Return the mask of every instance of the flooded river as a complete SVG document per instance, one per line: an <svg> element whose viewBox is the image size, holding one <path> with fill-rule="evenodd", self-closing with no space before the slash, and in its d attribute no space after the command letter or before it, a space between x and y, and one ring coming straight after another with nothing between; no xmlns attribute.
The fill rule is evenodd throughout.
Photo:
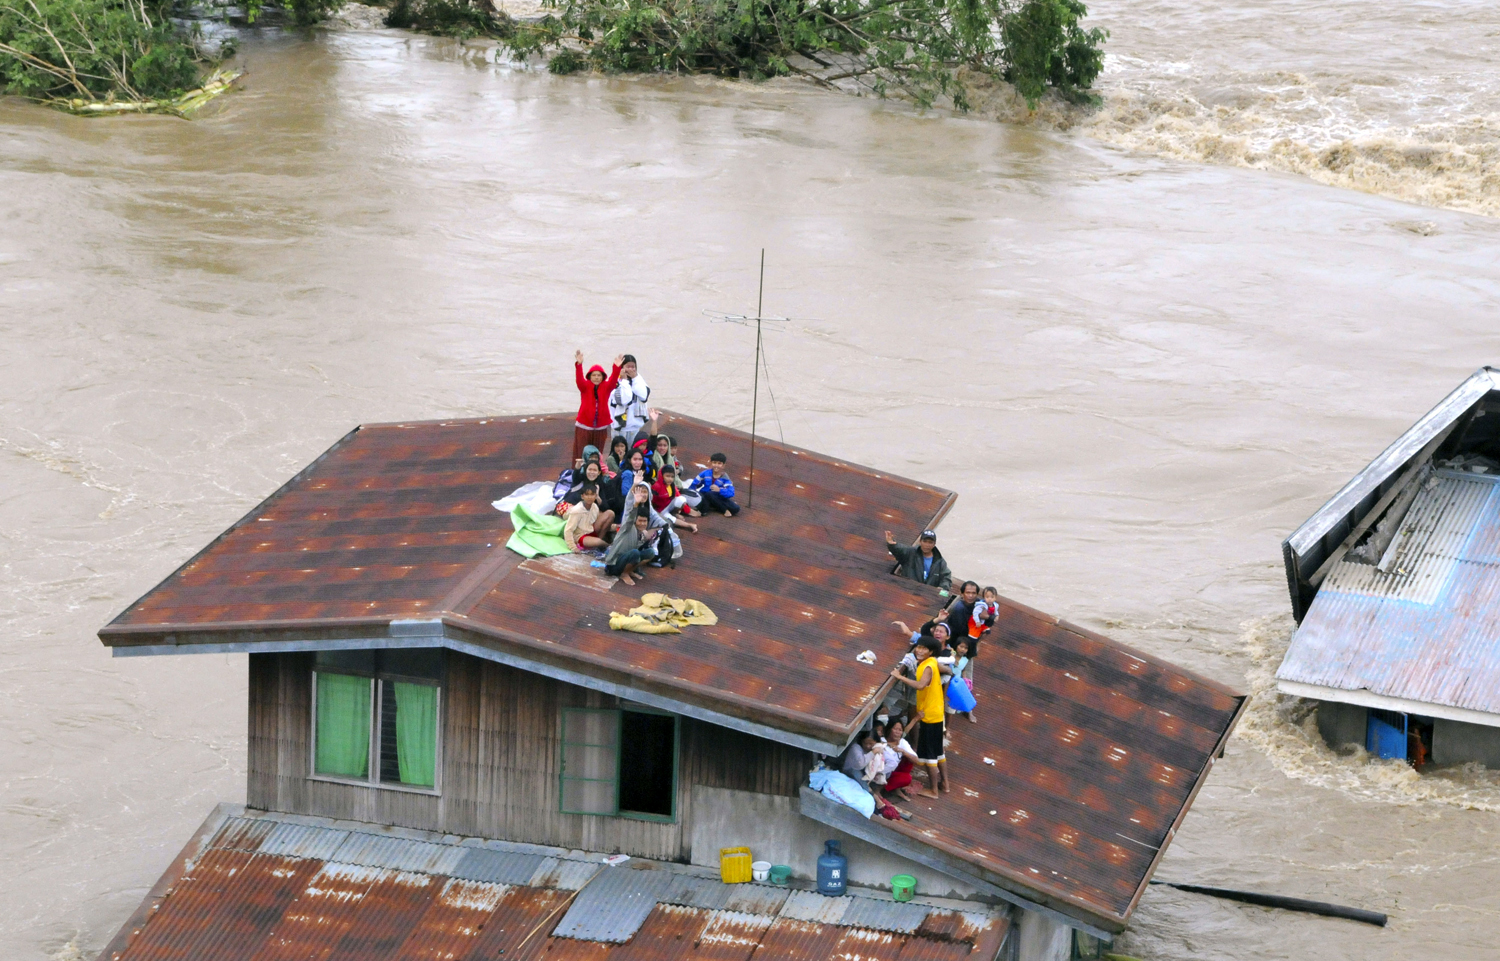
<svg viewBox="0 0 1500 961"><path fill-rule="evenodd" d="M1392 913L1385 931L1151 889L1119 949L1144 958L1490 959L1500 938L1500 777L1463 770L1420 779L1400 765L1334 757L1305 732L1303 709L1264 692L1290 629L1278 540L1475 366L1500 358L1500 221L1392 198L1487 210L1485 178L1408 175L1419 188L1356 193L1287 173L1213 164L1195 129L1254 145L1292 137L1315 155L1345 136L1455 139L1495 94L1466 82L1490 65L1496 14L1476 3L1384 6L1238 2L1219 8L1114 0L1097 11L1115 32L1106 113L1067 131L939 116L789 85L558 78L497 67L481 50L381 31L247 41L245 86L195 123L148 117L86 122L12 101L0 102L0 692L0 957L21 961L93 957L216 801L244 798L246 663L235 655L111 660L93 632L359 421L566 409L574 399L570 354L636 353L662 404L737 426L749 425L751 334L706 320L704 309L753 310L756 256L767 248L767 308L798 319L766 342L779 422L764 398L761 421L793 442L960 491L941 543L959 573L1237 686L1262 692L1161 865L1159 877L1337 901ZM1297 74L1305 116L1261 90L1278 70ZM1470 39L1460 53L1442 53L1443 30ZM1480 130L1464 150L1491 150Z"/></svg>

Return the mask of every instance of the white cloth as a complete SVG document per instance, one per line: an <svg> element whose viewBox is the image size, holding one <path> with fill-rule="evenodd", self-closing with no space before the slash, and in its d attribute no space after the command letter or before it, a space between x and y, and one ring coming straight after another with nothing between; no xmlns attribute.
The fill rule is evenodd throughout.
<svg viewBox="0 0 1500 961"><path fill-rule="evenodd" d="M517 506L524 504L539 516L553 512L558 500L552 496L553 481L536 481L524 485L502 499L492 502L493 508L508 514Z"/></svg>
<svg viewBox="0 0 1500 961"><path fill-rule="evenodd" d="M650 390L643 377L638 375L630 380L622 375L616 387L609 396L609 407L616 435L631 439L649 420L648 405Z"/></svg>
<svg viewBox="0 0 1500 961"><path fill-rule="evenodd" d="M894 773L900 762L902 756L914 753L909 743L903 738L899 743L899 748L895 750L890 749L889 744L885 745L887 749L884 756L885 772L886 777Z"/></svg>
<svg viewBox="0 0 1500 961"><path fill-rule="evenodd" d="M867 756L862 772L862 776L865 781L876 784L884 784L886 777L886 768L885 755L891 753L887 745L883 742L877 742ZM890 770L895 770L893 765Z"/></svg>

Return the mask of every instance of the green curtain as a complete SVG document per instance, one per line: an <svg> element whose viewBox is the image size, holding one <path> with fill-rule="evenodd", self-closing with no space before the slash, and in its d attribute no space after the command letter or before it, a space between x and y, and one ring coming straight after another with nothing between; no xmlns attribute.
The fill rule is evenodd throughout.
<svg viewBox="0 0 1500 961"><path fill-rule="evenodd" d="M364 677L318 672L317 676L316 737L315 772L321 774L359 778L368 777L371 712L371 680Z"/></svg>
<svg viewBox="0 0 1500 961"><path fill-rule="evenodd" d="M437 722L437 686L399 682L393 682L396 701L396 726L397 758L401 783L416 786L433 787L435 783L435 766Z"/></svg>

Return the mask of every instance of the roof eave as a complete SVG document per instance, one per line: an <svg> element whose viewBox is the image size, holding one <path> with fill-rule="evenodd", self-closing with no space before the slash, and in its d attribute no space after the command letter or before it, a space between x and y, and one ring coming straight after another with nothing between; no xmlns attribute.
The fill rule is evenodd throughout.
<svg viewBox="0 0 1500 961"><path fill-rule="evenodd" d="M891 682L886 683L866 702L848 728L818 724L811 718L653 671L621 665L577 651L563 651L538 639L494 631L458 615L440 618L369 622L256 625L145 631L108 628L100 633L116 657L208 653L285 653L323 651L442 647L592 690L825 755L841 753L879 703Z"/></svg>
<svg viewBox="0 0 1500 961"><path fill-rule="evenodd" d="M1126 929L1126 917L1103 913L1061 893L1051 892L977 865L965 858L962 851L935 840L919 840L875 820L865 818L851 808L828 799L805 784L800 791L800 810L803 815L970 885L982 892L1100 938L1109 939Z"/></svg>
<svg viewBox="0 0 1500 961"><path fill-rule="evenodd" d="M1500 727L1500 715L1456 706L1427 702L1381 694L1367 689L1344 689L1290 680L1277 679L1277 691L1290 695L1320 701L1330 701L1407 714L1411 714L1491 727Z"/></svg>

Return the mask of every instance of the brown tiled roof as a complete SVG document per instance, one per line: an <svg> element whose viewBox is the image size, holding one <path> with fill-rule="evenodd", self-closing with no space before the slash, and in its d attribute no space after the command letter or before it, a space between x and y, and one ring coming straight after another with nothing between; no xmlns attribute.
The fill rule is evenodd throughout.
<svg viewBox="0 0 1500 961"><path fill-rule="evenodd" d="M100 632L110 646L240 644L247 648L304 638L360 643L402 633L401 619L442 619L440 643L546 673L562 669L574 676L760 725L763 736L797 735L841 746L871 712L906 644L889 625L894 618L914 622L941 603L935 591L892 575L881 532L889 528L905 539L939 519L953 499L947 492L772 443L758 451L754 508L734 519L703 517L700 535L682 534L687 552L677 569L653 572L643 589L629 590L585 569L522 560L503 546L511 526L489 503L526 481L555 475L569 451L570 415L368 426L351 434ZM1245 699L1224 686L1007 600L976 667L979 724L956 721L949 758L956 791L931 805L919 800L911 823L864 822L879 843L916 842L934 866L1107 931L1122 928L1233 725ZM607 614L627 607L645 589L705 600L720 616L720 624L666 636L611 632ZM685 467L719 449L729 454L744 501L747 435L688 418L672 418ZM878 655L873 667L854 660L867 647Z"/></svg>
<svg viewBox="0 0 1500 961"><path fill-rule="evenodd" d="M917 796L902 806L916 815L909 823L860 818L849 809L823 803L806 788L801 812L967 880L991 884L1103 931L1122 930L1242 709L1246 698L1220 685L1081 628L1007 601L976 662L976 724L950 714L947 759L954 790L933 802Z"/></svg>
<svg viewBox="0 0 1500 961"><path fill-rule="evenodd" d="M596 855L478 842L354 825L317 826L307 819L276 816L226 817L217 811L101 954L100 961L269 961L315 957L328 961L445 959L482 961L652 961L676 958L727 961L995 961L1010 926L1004 908L918 901L901 904L874 890L840 898L758 884L726 885L696 869L639 861L611 869ZM584 902L607 884L607 905Z"/></svg>
<svg viewBox="0 0 1500 961"><path fill-rule="evenodd" d="M384 636L394 620L439 618L473 644L691 702L822 742L842 744L856 728L905 647L889 622L914 619L938 607L937 593L891 574L881 531L890 528L906 540L938 521L954 497L949 492L762 440L758 449L753 508L733 519L705 516L698 535L683 533L686 554L676 569L655 572L636 590L583 571L596 590L581 589L579 576L545 563L525 562L504 547L512 525L491 503L527 481L555 478L570 456L572 416L554 415L366 426L352 432L99 633L110 646L223 643ZM610 631L607 618L648 590L704 600L719 614L720 623L668 637ZM749 435L673 414L668 422L686 470L718 450L729 456L742 505L748 492ZM867 648L879 655L875 667L855 660Z"/></svg>

